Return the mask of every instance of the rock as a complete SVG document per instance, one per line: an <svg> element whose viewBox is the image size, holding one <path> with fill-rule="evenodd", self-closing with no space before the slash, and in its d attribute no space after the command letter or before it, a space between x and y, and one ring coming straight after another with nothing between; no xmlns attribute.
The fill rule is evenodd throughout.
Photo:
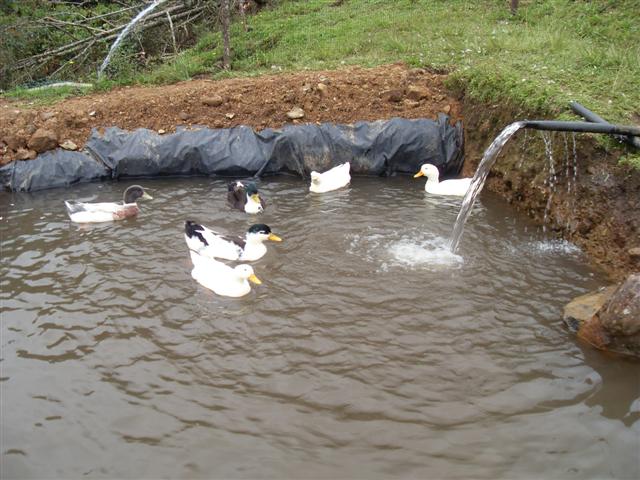
<svg viewBox="0 0 640 480"><path fill-rule="evenodd" d="M635 260L640 260L640 247L636 247L628 250L628 253L631 258Z"/></svg>
<svg viewBox="0 0 640 480"><path fill-rule="evenodd" d="M52 131L41 128L36 130L29 140L28 145L29 148L39 153L52 149L56 147L58 143L57 135Z"/></svg>
<svg viewBox="0 0 640 480"><path fill-rule="evenodd" d="M78 149L78 147L73 141L69 140L65 140L64 142L60 144L60 147L66 150L70 150L74 151Z"/></svg>
<svg viewBox="0 0 640 480"><path fill-rule="evenodd" d="M446 104L444 108L443 106L443 111L445 114L449 114L451 110L451 107L448 103L447 106Z"/></svg>
<svg viewBox="0 0 640 480"><path fill-rule="evenodd" d="M231 120L232 119L236 116L235 113L229 113L225 114L225 116L226 118Z"/></svg>
<svg viewBox="0 0 640 480"><path fill-rule="evenodd" d="M328 87L326 84L322 83L318 83L317 85L317 89L322 97L326 97L328 94Z"/></svg>
<svg viewBox="0 0 640 480"><path fill-rule="evenodd" d="M12 150L17 150L26 147L27 142L25 137L21 135L17 134L12 134L10 133L3 138L4 143Z"/></svg>
<svg viewBox="0 0 640 480"><path fill-rule="evenodd" d="M214 96L204 97L201 102L205 105L215 107L222 105L224 103L224 99L219 95L212 95Z"/></svg>
<svg viewBox="0 0 640 480"><path fill-rule="evenodd" d="M93 117L95 117L97 113L96 111L90 111L88 114L88 116Z"/></svg>
<svg viewBox="0 0 640 480"><path fill-rule="evenodd" d="M180 112L178 116L180 120L185 121L187 121L190 117L190 115L188 113L184 112Z"/></svg>
<svg viewBox="0 0 640 480"><path fill-rule="evenodd" d="M37 130L37 127L35 125L31 124L30 124L25 127L25 134L30 136L31 135Z"/></svg>
<svg viewBox="0 0 640 480"><path fill-rule="evenodd" d="M295 119L299 119L304 117L305 113L303 109L299 107L294 107L286 114L288 118L293 120Z"/></svg>
<svg viewBox="0 0 640 480"><path fill-rule="evenodd" d="M42 121L46 121L55 117L57 115L53 112L42 112L40 115Z"/></svg>
<svg viewBox="0 0 640 480"><path fill-rule="evenodd" d="M390 102L396 103L400 102L403 98L404 95L402 91L398 89L394 89L387 92L387 100Z"/></svg>
<svg viewBox="0 0 640 480"><path fill-rule="evenodd" d="M579 338L600 349L632 356L640 358L640 274L631 274L620 286L611 286L596 292L584 295L575 299L565 307L563 319L572 331L576 332Z"/></svg>
<svg viewBox="0 0 640 480"><path fill-rule="evenodd" d="M404 99L403 102L404 105L410 108L415 108L419 106L420 104L420 102L408 99Z"/></svg>
<svg viewBox="0 0 640 480"><path fill-rule="evenodd" d="M406 94L409 99L416 101L418 101L428 97L429 95L429 90L425 87L414 85L408 85Z"/></svg>
<svg viewBox="0 0 640 480"><path fill-rule="evenodd" d="M159 129L158 132L158 134L162 135L162 134L166 133L166 130L162 129Z"/></svg>
<svg viewBox="0 0 640 480"><path fill-rule="evenodd" d="M598 314L601 323L605 330L610 334L617 337L623 336L629 338L640 334L640 273L629 275L627 278L618 288ZM638 351L640 354L640 343L637 343Z"/></svg>
<svg viewBox="0 0 640 480"><path fill-rule="evenodd" d="M577 333L582 325L591 320L604 305L615 290L615 286L611 286L597 292L593 292L577 297L564 307L563 320L572 331Z"/></svg>
<svg viewBox="0 0 640 480"><path fill-rule="evenodd" d="M34 159L37 155L37 151L21 148L16 152L15 159L18 160L29 160Z"/></svg>

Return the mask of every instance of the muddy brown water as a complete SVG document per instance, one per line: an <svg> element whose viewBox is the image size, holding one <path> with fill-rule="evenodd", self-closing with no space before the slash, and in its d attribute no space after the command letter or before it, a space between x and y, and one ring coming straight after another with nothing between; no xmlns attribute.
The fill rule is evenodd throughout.
<svg viewBox="0 0 640 480"><path fill-rule="evenodd" d="M605 283L575 247L551 239L498 199L486 194L477 202L455 257L445 250L462 199L425 198L423 182L409 178L355 178L348 189L320 196L307 194L306 183L297 178L277 177L260 182L269 207L259 218L285 239L281 244L270 243L267 255L252 265L263 283L242 299L220 298L191 280L189 259L182 235L182 224L187 217L232 233L246 230L253 218L228 209L224 203L225 182L206 179L147 180L136 182L155 189L138 219L80 227L68 221L62 199L118 200L128 183L97 184L25 195L0 193L2 249L2 362L2 478L197 478L638 478L640 383L637 365L580 346L560 323L562 308L570 299Z"/></svg>

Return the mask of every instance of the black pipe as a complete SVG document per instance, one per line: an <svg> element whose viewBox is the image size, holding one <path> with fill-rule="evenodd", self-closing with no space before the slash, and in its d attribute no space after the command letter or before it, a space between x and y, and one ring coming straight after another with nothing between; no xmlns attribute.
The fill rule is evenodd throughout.
<svg viewBox="0 0 640 480"><path fill-rule="evenodd" d="M590 122L609 124L610 123L598 115L577 102L572 101L570 104L571 109L577 114L583 117ZM623 135L614 135L615 138L621 142L625 142L637 148L640 148L640 139L636 137L629 136Z"/></svg>
<svg viewBox="0 0 640 480"><path fill-rule="evenodd" d="M523 123L523 128L528 128L540 130L563 131L595 133L613 134L629 136L640 136L640 127L632 126L615 125L607 123L595 123L571 121L551 121L525 120Z"/></svg>

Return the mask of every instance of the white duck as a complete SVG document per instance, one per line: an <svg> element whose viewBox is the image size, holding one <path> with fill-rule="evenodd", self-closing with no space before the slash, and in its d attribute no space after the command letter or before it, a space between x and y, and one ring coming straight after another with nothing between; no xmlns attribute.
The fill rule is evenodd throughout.
<svg viewBox="0 0 640 480"><path fill-rule="evenodd" d="M112 202L96 203L86 203L69 200L64 202L71 220L76 223L94 223L118 220L136 216L140 210L136 202L137 199L151 200L152 198L140 185L132 185L127 188L123 195L123 203Z"/></svg>
<svg viewBox="0 0 640 480"><path fill-rule="evenodd" d="M345 163L337 166L323 173L319 173L315 171L310 172L311 178L310 191L316 193L324 193L341 188L349 184L351 178L350 175L350 162Z"/></svg>
<svg viewBox="0 0 640 480"><path fill-rule="evenodd" d="M261 282L255 275L253 269L250 265L243 264L232 268L218 261L202 256L191 250L191 258L194 265L191 275L199 284L221 296L236 297L240 297L247 294L252 290L249 281L260 286Z"/></svg>
<svg viewBox="0 0 640 480"><path fill-rule="evenodd" d="M201 255L212 259L216 258L229 260L254 261L265 255L267 248L263 243L268 240L278 242L283 241L280 237L272 233L270 227L264 224L254 224L248 230L244 238L224 236L204 226L187 219L185 223L185 240L189 249Z"/></svg>
<svg viewBox="0 0 640 480"><path fill-rule="evenodd" d="M438 195L464 196L469 188L472 178L468 178L445 180L439 183L439 172L436 166L429 164L423 164L419 172L414 175L414 178L425 176L427 177L427 181L425 185L425 191L428 193Z"/></svg>

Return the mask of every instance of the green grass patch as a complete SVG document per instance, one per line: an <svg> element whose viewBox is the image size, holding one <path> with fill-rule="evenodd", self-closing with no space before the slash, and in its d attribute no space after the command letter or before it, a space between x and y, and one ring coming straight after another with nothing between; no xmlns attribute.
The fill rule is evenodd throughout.
<svg viewBox="0 0 640 480"><path fill-rule="evenodd" d="M4 97L18 101L21 103L35 106L52 104L66 98L79 96L92 92L94 88L79 87L71 86L61 86L51 88L37 89L15 88L3 94Z"/></svg>
<svg viewBox="0 0 640 480"><path fill-rule="evenodd" d="M521 0L518 14L512 17L506 1L470 2L466 0L347 0L335 7L335 0L282 0L273 7L248 18L249 31L245 31L237 20L232 25L232 71L221 71L221 40L219 32L211 30L203 34L195 46L154 69L144 72L122 70L114 79L99 81L96 88L103 89L124 84L165 84L187 79L199 74L210 74L215 77L250 76L271 72L338 68L343 65L375 66L400 61L416 66L453 71L449 84L456 85L473 98L488 101L503 101L552 116L567 116L569 100L576 100L613 123L629 123L640 102L640 41L640 23L637 19L640 4L638 0L594 0L590 1L544 0ZM22 92L16 91L7 95L21 99Z"/></svg>

